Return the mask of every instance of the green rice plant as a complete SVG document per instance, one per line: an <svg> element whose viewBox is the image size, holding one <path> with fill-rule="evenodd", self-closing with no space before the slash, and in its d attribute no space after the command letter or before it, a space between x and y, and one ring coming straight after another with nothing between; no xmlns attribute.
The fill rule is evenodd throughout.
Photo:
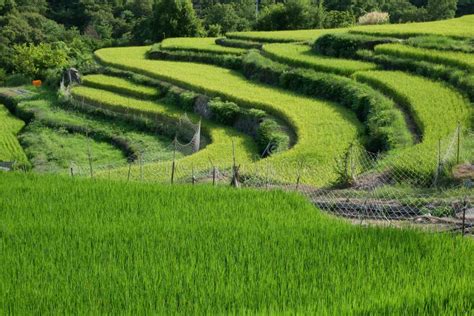
<svg viewBox="0 0 474 316"><path fill-rule="evenodd" d="M390 95L408 112L422 133L423 142L432 142L445 137L453 133L459 122L469 128L472 111L470 104L460 93L438 82L435 82L425 78L397 71L370 71L366 72L355 73L355 77L359 80L370 84Z"/></svg>
<svg viewBox="0 0 474 316"><path fill-rule="evenodd" d="M456 39L448 37L442 36L431 35L429 36L418 36L407 39L406 44L416 47L423 48L443 50L452 51L457 51L467 53L474 53L474 43L473 39Z"/></svg>
<svg viewBox="0 0 474 316"><path fill-rule="evenodd" d="M262 42L268 43L289 42L299 42L312 41L321 36L329 33L342 32L347 32L350 28L343 28L339 29L319 29L299 30L277 31L268 31L270 32L262 31L238 32L231 32L226 34L226 37L233 39Z"/></svg>
<svg viewBox="0 0 474 316"><path fill-rule="evenodd" d="M28 161L22 148L17 139L17 135L22 129L26 125L23 121L15 117L6 109L4 105L0 104L0 161L10 161L8 162L16 161L20 163L25 163Z"/></svg>
<svg viewBox="0 0 474 316"><path fill-rule="evenodd" d="M166 80L190 89L212 96L219 96L225 99L250 108L259 108L284 120L296 132L296 145L290 150L269 158L272 161L284 161L295 167L288 169L288 175L294 175L302 158L306 159L310 165L323 170L313 181L320 184L327 184L334 179L335 175L332 169L335 157L341 154L344 150L362 131L362 126L351 111L332 103L320 101L283 90L245 80L242 74L230 70L208 65L180 62L147 60L145 56L149 47L133 47L131 48L103 49L96 52L96 56L102 63L119 68L140 73L162 80Z"/></svg>
<svg viewBox="0 0 474 316"><path fill-rule="evenodd" d="M0 233L0 312L18 314L246 314L293 314L332 315L370 314L437 315L469 313L474 309L472 276L474 272L474 244L471 239L449 234L436 234L406 229L355 226L321 213L300 196L279 191L234 190L230 188L205 186L162 186L154 184L130 183L11 173L0 175Z"/></svg>
<svg viewBox="0 0 474 316"><path fill-rule="evenodd" d="M470 38L474 37L474 15L466 15L461 17L445 20L427 22L423 22L399 24L375 25L369 26L358 26L351 29L351 32L357 32L357 33L405 38L422 35L435 35L452 37L457 38Z"/></svg>
<svg viewBox="0 0 474 316"><path fill-rule="evenodd" d="M263 31L245 32L233 32L225 34L228 38L254 41L261 42L310 42L325 34L332 33L343 33L347 32L372 35L389 36L401 38L405 38L422 35L433 35L446 36L458 38L470 38L474 37L474 15L467 15L461 17L447 20L426 22L398 24L376 25L357 26L349 28L329 29L296 30L288 31L273 31L267 32Z"/></svg>
<svg viewBox="0 0 474 316"><path fill-rule="evenodd" d="M109 76L98 74L94 75L90 75L86 76L82 79L82 84L99 89L103 88L106 86L108 90L112 91L114 90L120 92L124 91L131 96L140 98L153 99L158 97L159 92L156 88L150 87L143 85L136 84L128 80L116 77Z"/></svg>
<svg viewBox="0 0 474 316"><path fill-rule="evenodd" d="M374 47L377 54L384 54L397 57L408 58L414 59L420 61L429 61L459 68L474 72L474 55L460 52L452 52L429 49L413 47L400 44L385 44Z"/></svg>
<svg viewBox="0 0 474 316"><path fill-rule="evenodd" d="M201 52L178 50L163 50L159 48L161 47L155 45L151 49L147 54L149 59L160 59L182 61L203 63L212 64L232 69L241 69L241 55L229 54L220 54L205 52Z"/></svg>
<svg viewBox="0 0 474 316"><path fill-rule="evenodd" d="M132 114L138 116L146 116L152 119L156 125L163 125L163 128L176 135L178 131L177 126L179 118L185 113L181 110L174 106L162 103L136 99L105 90L100 90L83 86L73 87L72 94L77 99L115 112ZM231 165L233 144L234 142L236 158L243 163L248 163L253 161L257 152L255 143L251 137L227 127L222 126L202 119L202 129L204 134L209 136L211 142L205 148L191 155L179 159L178 162L183 168L201 164L208 162L210 158L222 158L222 162ZM146 164L145 171L152 176L164 164L161 162ZM117 177L125 177L127 172L118 168L114 174ZM196 123L200 118L193 114L188 114L189 118Z"/></svg>
<svg viewBox="0 0 474 316"><path fill-rule="evenodd" d="M407 111L421 132L421 143L409 148L403 149L393 152L393 159L388 158L387 162L392 162L394 167L399 169L403 173L404 168L414 161L418 164L416 169L419 174L428 175L435 172L437 165L439 141L454 134L459 123L465 129L471 128L473 111L469 101L458 92L438 82L432 81L422 77L412 75L398 71L368 71L354 74L356 78L373 86L393 97L395 101ZM464 152L465 157L460 158L470 161L474 158L474 148L466 148Z"/></svg>
<svg viewBox="0 0 474 316"><path fill-rule="evenodd" d="M357 71L372 70L376 68L375 64L366 62L346 59L334 58L318 55L313 52L310 46L293 44L267 44L262 47L265 55L272 59L297 67L310 68L314 69L318 71L330 72L343 75L350 75Z"/></svg>
<svg viewBox="0 0 474 316"><path fill-rule="evenodd" d="M216 38L169 38L164 40L158 45L161 50L183 51L200 52L212 53L223 54L232 54L239 55L245 53L246 50L244 49L232 47L227 47L216 44Z"/></svg>

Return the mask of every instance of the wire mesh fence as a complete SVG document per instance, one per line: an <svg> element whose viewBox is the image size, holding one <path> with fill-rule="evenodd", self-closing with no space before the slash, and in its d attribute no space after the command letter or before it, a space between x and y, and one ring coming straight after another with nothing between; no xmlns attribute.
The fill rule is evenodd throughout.
<svg viewBox="0 0 474 316"><path fill-rule="evenodd" d="M431 144L419 144L405 150L382 154L372 153L357 145L350 145L344 153L334 159L334 164L324 166L306 162L302 160L298 162L287 162L271 158L257 159L251 163L241 163L230 156L220 160L211 159L194 161L192 155L170 160L161 159L157 156L151 157L144 152L134 159L125 159L100 165L93 162L93 153L89 153L90 160L86 163L71 162L67 168L60 167L52 168L43 167L43 171L65 174L75 177L107 178L128 181L138 181L158 183L185 184L229 185L261 189L278 189L299 192L309 199L317 208L334 215L347 218L354 222L396 225L422 225L436 230L455 231L472 234L474 223L474 132L458 129L452 135ZM323 175L330 174L333 181L323 186L314 183ZM193 151L197 150L195 138L184 147ZM176 140L169 145L176 151L180 145ZM200 126L196 125L192 130L198 130Z"/></svg>

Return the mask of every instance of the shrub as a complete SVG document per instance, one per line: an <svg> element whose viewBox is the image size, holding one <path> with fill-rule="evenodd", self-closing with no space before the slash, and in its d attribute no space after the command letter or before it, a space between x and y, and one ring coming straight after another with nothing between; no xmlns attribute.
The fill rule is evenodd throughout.
<svg viewBox="0 0 474 316"><path fill-rule="evenodd" d="M249 49L261 49L263 45L264 44L252 41L241 40L235 39L219 38L214 42L218 45L222 45L221 46L238 48Z"/></svg>
<svg viewBox="0 0 474 316"><path fill-rule="evenodd" d="M205 52L179 51L165 51L154 47L148 54L148 58L153 59L159 59L170 60L183 61L204 63L218 65L226 68L235 69L241 69L241 57L236 55L226 54L217 54Z"/></svg>
<svg viewBox="0 0 474 316"><path fill-rule="evenodd" d="M289 136L281 130L279 124L275 121L271 119L265 119L259 126L257 133L257 141L259 148L263 149L262 154L264 156L268 156L272 154L286 150L289 146Z"/></svg>
<svg viewBox="0 0 474 316"><path fill-rule="evenodd" d="M182 89L178 87L172 86L168 91L166 95L166 99L171 103L176 105L183 109L185 111L193 111L195 101L198 96L197 94L191 91Z"/></svg>
<svg viewBox="0 0 474 316"><path fill-rule="evenodd" d="M351 58L357 57L356 52L360 49L368 49L372 50L377 45L387 43L391 43L398 40L390 38L382 38L368 35L345 33L337 33L335 34L327 34L320 37L313 43L313 50L318 53L329 56Z"/></svg>
<svg viewBox="0 0 474 316"><path fill-rule="evenodd" d="M311 18L309 12L309 6L304 1L296 0L288 0L285 4L281 3L273 4L264 8L257 22L256 28L259 30L288 30L308 28L310 26Z"/></svg>
<svg viewBox="0 0 474 316"><path fill-rule="evenodd" d="M325 28L340 28L349 27L355 24L355 18L353 14L351 12L347 11L340 11L332 10L334 11L330 11L325 15L324 19L324 23L323 23Z"/></svg>
<svg viewBox="0 0 474 316"><path fill-rule="evenodd" d="M212 37L216 37L222 35L222 29L220 25L218 24L212 24L207 27L207 36Z"/></svg>
<svg viewBox="0 0 474 316"><path fill-rule="evenodd" d="M5 84L6 86L10 86L14 87L15 86L19 86L27 84L30 84L32 79L28 77L23 74L14 74L6 77Z"/></svg>
<svg viewBox="0 0 474 316"><path fill-rule="evenodd" d="M219 98L215 98L210 101L208 105L211 111L212 115L212 119L222 124L227 125L233 125L236 121L240 112L240 108L235 103L231 102L223 101Z"/></svg>
<svg viewBox="0 0 474 316"><path fill-rule="evenodd" d="M384 12L379 12L375 11L366 14L358 18L358 24L363 25L385 24L389 23L389 21L390 17L388 13Z"/></svg>

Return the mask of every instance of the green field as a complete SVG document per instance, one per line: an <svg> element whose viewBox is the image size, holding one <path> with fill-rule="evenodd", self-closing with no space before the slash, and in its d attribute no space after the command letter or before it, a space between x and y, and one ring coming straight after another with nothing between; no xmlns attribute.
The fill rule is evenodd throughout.
<svg viewBox="0 0 474 316"><path fill-rule="evenodd" d="M12 115L10 113L1 103L0 106L0 161L7 161L11 162L15 161L22 162L26 162L27 160L24 152L17 139L17 135L21 130L24 127L25 123Z"/></svg>
<svg viewBox="0 0 474 316"><path fill-rule="evenodd" d="M294 93L262 84L255 83L247 80L240 73L219 67L194 63L178 62L145 59L145 55L149 47L131 47L133 48L103 49L96 52L96 56L104 63L119 68L133 71L163 80L167 80L205 94L215 96L219 96L249 107L261 108L269 113L273 113L286 121L294 128L297 138L297 143L292 149L269 159L271 161L288 163L288 174L295 174L299 161L303 160L318 169L317 178L311 179L314 183L326 184L333 180L335 176L333 168L334 158L342 153L358 136L362 132L361 125L350 110L336 104L298 95Z"/></svg>
<svg viewBox="0 0 474 316"><path fill-rule="evenodd" d="M375 52L381 54L385 54L390 56L414 59L418 61L426 61L457 67L464 70L474 72L474 55L460 52L450 52L431 49L420 48L397 44L383 44L385 45L380 45L375 48Z"/></svg>
<svg viewBox="0 0 474 316"><path fill-rule="evenodd" d="M416 23L361 26L356 26L351 28L302 30L261 32L244 32L228 33L227 36L231 38L267 42L294 42L313 41L324 34L340 32L354 32L368 34L389 36L402 37L407 37L421 35L436 35L449 36L461 38L469 38L474 37L474 15L468 15L461 17L448 20Z"/></svg>
<svg viewBox="0 0 474 316"><path fill-rule="evenodd" d="M371 63L346 59L334 58L318 55L312 51L311 47L307 45L287 44L267 44L263 46L263 50L266 56L281 62L298 67L309 68L324 72L330 72L343 75L350 75L357 71L372 70L376 68L376 65Z"/></svg>
<svg viewBox="0 0 474 316"><path fill-rule="evenodd" d="M259 314L291 313L304 314L471 314L473 309L474 242L446 234L429 234L411 230L356 227L318 212L301 197L276 191L262 192L209 187L163 186L132 183L95 181L14 174L0 174L0 207L0 249L0 312L18 314L78 313L83 314L240 314L244 313Z"/></svg>
<svg viewBox="0 0 474 316"><path fill-rule="evenodd" d="M160 49L165 50L178 50L182 51L203 52L212 53L231 54L235 54L237 55L242 54L247 50L239 48L228 47L217 45L215 42L217 38L168 38L159 44Z"/></svg>

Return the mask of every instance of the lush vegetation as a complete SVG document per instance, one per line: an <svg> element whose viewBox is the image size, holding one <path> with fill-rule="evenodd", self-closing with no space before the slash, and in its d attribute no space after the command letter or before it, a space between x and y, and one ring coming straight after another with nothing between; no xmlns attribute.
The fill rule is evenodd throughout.
<svg viewBox="0 0 474 316"><path fill-rule="evenodd" d="M101 90L83 86L73 88L72 94L78 99L112 111L124 114L133 114L139 117L144 115L152 118L154 124L160 126L169 132L177 134L177 120L185 113L176 106L162 102L155 102L137 99L105 90ZM202 124L203 132L209 136L211 143L197 153L180 159L177 163L184 168L189 168L193 165L202 167L207 164L210 158L220 162L224 165L230 166L232 159L232 151L234 142L236 158L242 163L251 162L258 153L254 141L248 136L238 132L232 129L223 127L203 119ZM145 171L148 175L147 179L155 179L164 175L155 173L162 167L163 162L161 160L156 163L151 163L145 166ZM115 174L116 177L127 177L127 171L118 169ZM196 116L189 113L190 119L196 122L200 119ZM126 85L124 91L126 95Z"/></svg>
<svg viewBox="0 0 474 316"><path fill-rule="evenodd" d="M311 41L325 34L340 32L353 32L376 35L382 35L405 38L420 35L431 35L450 36L462 38L469 38L474 36L474 14L453 19L440 21L417 23L362 26L357 26L350 28L328 29L296 30L292 31L256 32L247 32L231 33L227 34L228 37L249 40L268 42L286 42Z"/></svg>
<svg viewBox="0 0 474 316"><path fill-rule="evenodd" d="M27 160L24 152L17 139L17 135L23 127L24 127L25 123L12 115L1 103L0 105L0 127L1 125L0 134L0 161L11 161L26 162Z"/></svg>
<svg viewBox="0 0 474 316"><path fill-rule="evenodd" d="M180 50L198 52L216 53L231 54L235 54L239 55L245 52L245 50L240 48L228 47L215 44L217 38L170 38L165 40L159 45L160 49L165 50Z"/></svg>
<svg viewBox="0 0 474 316"><path fill-rule="evenodd" d="M331 72L343 75L350 75L356 71L371 70L376 68L375 64L359 61L346 59L332 58L315 54L310 47L306 45L288 44L266 44L263 48L265 55L278 61L298 67L308 68L312 68L318 71Z"/></svg>
<svg viewBox="0 0 474 316"><path fill-rule="evenodd" d="M148 184L95 181L35 175L2 174L0 178L1 234L0 278L2 286L0 293L0 310L16 313L186 313L283 313L289 311L316 314L382 313L409 314L441 314L472 310L474 245L470 240L445 234L438 235L392 228L369 228L357 227L315 211L302 197L277 191L261 192L202 186L160 186Z"/></svg>
<svg viewBox="0 0 474 316"><path fill-rule="evenodd" d="M452 52L412 47L399 44L378 45L375 49L377 53L399 57L410 58L417 60L422 60L429 61L468 70L472 72L474 71L474 57L470 54L459 52Z"/></svg>
<svg viewBox="0 0 474 316"><path fill-rule="evenodd" d="M242 74L230 70L208 65L180 62L146 60L145 55L149 47L131 47L133 48L105 49L96 52L96 56L104 63L119 68L130 70L156 78L169 81L212 96L220 96L225 99L236 102L240 105L259 108L284 120L296 131L297 143L290 151L275 156L269 159L275 161L284 161L289 164L293 163L295 168L302 159L322 170L313 181L328 184L335 176L332 166L334 157L340 155L349 144L355 140L362 129L354 114L342 107L332 103L319 101L307 97L303 97L287 91L273 88L263 84L254 83L245 79ZM288 174L292 174L294 170L288 169Z"/></svg>

